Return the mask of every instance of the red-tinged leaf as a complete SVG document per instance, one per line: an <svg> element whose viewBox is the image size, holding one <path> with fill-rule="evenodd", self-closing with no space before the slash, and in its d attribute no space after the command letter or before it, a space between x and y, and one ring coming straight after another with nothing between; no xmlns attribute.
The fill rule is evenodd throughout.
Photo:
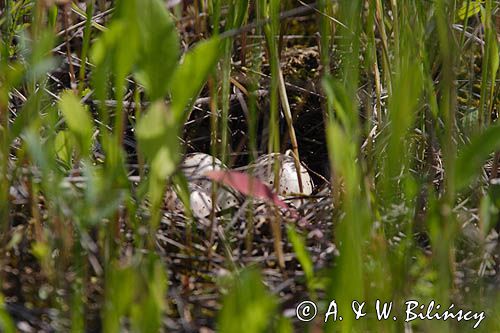
<svg viewBox="0 0 500 333"><path fill-rule="evenodd" d="M235 190L245 195L254 197L259 199L271 201L276 205L286 210L291 211L290 207L283 201L266 185L258 179L242 172L232 171L220 171L210 171L205 174L205 176L211 179Z"/></svg>

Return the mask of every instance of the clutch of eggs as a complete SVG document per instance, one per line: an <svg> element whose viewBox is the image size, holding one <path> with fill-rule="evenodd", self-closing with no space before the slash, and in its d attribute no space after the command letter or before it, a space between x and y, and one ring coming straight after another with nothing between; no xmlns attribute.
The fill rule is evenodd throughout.
<svg viewBox="0 0 500 333"><path fill-rule="evenodd" d="M212 181L204 176L207 171L224 170L228 168L218 159L210 155L203 153L192 153L187 155L181 164L181 169L189 182L198 185L210 198L212 193ZM226 188L218 187L217 196L217 204L221 209L225 209L236 206L240 201L237 195ZM194 207L196 203L191 202Z"/></svg>
<svg viewBox="0 0 500 333"><path fill-rule="evenodd" d="M234 193L229 189L222 187L218 187L217 194L217 200L215 205L212 204L212 181L204 176L205 172L216 170L224 170L228 168L218 159L210 155L203 153L191 153L186 156L181 164L181 169L189 182L190 198L190 203L194 216L198 218L203 218L209 216L212 208L215 206L216 210L225 209L236 206L241 200L240 196ZM294 158L286 154L273 153L261 156L250 166L245 167L247 172L252 172L254 176L258 178L271 187L273 187L274 177L273 161L279 159L279 196L286 197L301 195L311 195L313 188L313 183L308 171L303 165L300 165L300 175L302 182L302 192L300 189ZM184 207L176 195L173 202L176 209L184 209ZM290 201L294 206L298 206L302 203L300 199Z"/></svg>

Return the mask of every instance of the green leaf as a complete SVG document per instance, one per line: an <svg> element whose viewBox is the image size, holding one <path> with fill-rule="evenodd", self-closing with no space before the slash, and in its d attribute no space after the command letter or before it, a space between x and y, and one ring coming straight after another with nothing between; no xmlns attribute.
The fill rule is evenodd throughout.
<svg viewBox="0 0 500 333"><path fill-rule="evenodd" d="M83 152L87 152L90 148L93 128L93 122L90 114L75 95L70 91L65 91L61 96L59 103L60 110L63 114L64 118L69 129L75 136L79 142L80 145Z"/></svg>
<svg viewBox="0 0 500 333"><path fill-rule="evenodd" d="M469 18L477 14L481 11L483 1L471 1L469 2L466 0L460 9L459 9L457 14L459 19L463 21L464 19Z"/></svg>
<svg viewBox="0 0 500 333"><path fill-rule="evenodd" d="M48 22L51 27L56 27L58 11L58 7L56 5L52 5L48 10Z"/></svg>
<svg viewBox="0 0 500 333"><path fill-rule="evenodd" d="M329 146L329 156L332 167L344 178L346 189L353 192L358 188L358 170L354 164L356 153L356 148L353 142L349 138L349 136L338 123L331 122L327 128L327 143Z"/></svg>
<svg viewBox="0 0 500 333"><path fill-rule="evenodd" d="M463 116L460 120L460 126L464 132L469 133L471 133L475 128L478 123L478 117L479 113L477 108L470 108L466 110L465 109Z"/></svg>
<svg viewBox="0 0 500 333"><path fill-rule="evenodd" d="M4 308L4 300L2 295L0 293L0 331L2 332L9 333L13 333L16 331L14 323L7 312Z"/></svg>
<svg viewBox="0 0 500 333"><path fill-rule="evenodd" d="M31 155L33 162L37 164L44 173L47 174L52 170L52 166L51 162L48 158L46 150L39 137L39 133L34 130L30 128L22 134L22 138L26 143L28 150Z"/></svg>
<svg viewBox="0 0 500 333"><path fill-rule="evenodd" d="M293 248L298 260L301 265L305 275L309 284L312 281L314 276L313 265L311 258L306 248L304 241L300 235L296 232L294 226L288 225L287 231L289 239L292 244Z"/></svg>
<svg viewBox="0 0 500 333"><path fill-rule="evenodd" d="M483 132L477 136L473 138L469 144L461 150L456 161L456 177L455 181L458 190L462 189L472 181L491 153L500 150L500 125L495 125L488 128Z"/></svg>
<svg viewBox="0 0 500 333"><path fill-rule="evenodd" d="M91 60L94 64L98 65L102 64L105 60L111 53L111 51L118 38L126 33L126 26L124 22L116 20L110 23L110 27L107 31L100 35L99 39L97 39L93 45L90 55Z"/></svg>
<svg viewBox="0 0 500 333"><path fill-rule="evenodd" d="M47 243L41 242L35 242L32 246L31 252L38 260L43 261L47 259L50 255L50 249Z"/></svg>
<svg viewBox="0 0 500 333"><path fill-rule="evenodd" d="M197 96L202 88L209 74L215 67L219 57L220 49L220 41L217 37L213 37L206 41L200 42L191 50L186 55L183 62L178 67L173 75L171 89L172 98L171 109L176 120L183 124L186 116L184 111L189 104L191 100Z"/></svg>
<svg viewBox="0 0 500 333"><path fill-rule="evenodd" d="M261 275L253 269L243 271L240 275L236 277L231 289L228 295L224 297L222 309L219 314L218 327L218 331L225 333L239 332L254 333L265 332L269 326L276 310L276 301L274 297L270 295L262 283Z"/></svg>
<svg viewBox="0 0 500 333"><path fill-rule="evenodd" d="M178 135L179 127L174 121L163 102L157 102L152 105L146 115L142 116L137 124L136 133L140 148L142 152L150 161L152 169L159 178L163 179L171 175L175 169L177 163L179 159L179 148Z"/></svg>
<svg viewBox="0 0 500 333"><path fill-rule="evenodd" d="M248 11L248 6L249 0L238 0L231 3L229 7L229 11L226 18L227 22L228 22L225 27L227 30L241 27L242 24L247 15Z"/></svg>
<svg viewBox="0 0 500 333"><path fill-rule="evenodd" d="M494 205L499 209L500 209L500 178L491 179L488 191Z"/></svg>
<svg viewBox="0 0 500 333"><path fill-rule="evenodd" d="M138 278L137 273L132 266L121 267L115 263L110 263L109 273L107 271L107 276L105 296L106 301L103 310L103 326L105 332L120 332L120 319L126 314L134 300L136 293L138 282Z"/></svg>
<svg viewBox="0 0 500 333"><path fill-rule="evenodd" d="M51 55L51 51L54 46L55 38L52 32L47 30L42 33L37 39L27 43L31 43L31 49L28 71L29 78L35 81L39 80L45 77L47 72L52 71L56 64L55 59ZM23 34L24 38L31 38Z"/></svg>
<svg viewBox="0 0 500 333"><path fill-rule="evenodd" d="M64 130L58 132L55 138L54 143L55 152L57 157L68 166L72 165L71 164L74 145L73 137L69 131Z"/></svg>
<svg viewBox="0 0 500 333"><path fill-rule="evenodd" d="M395 178L399 177L402 171L408 170L408 154L410 150L407 139L411 131L412 124L414 123L420 101L419 101L423 85L421 66L416 66L412 61L414 54L409 47L406 51L401 51L402 55L399 69L393 78L393 91L389 98L389 125L386 169L384 170L386 190L390 196L391 191L395 190L394 185L396 185Z"/></svg>
<svg viewBox="0 0 500 333"><path fill-rule="evenodd" d="M498 70L500 61L499 58L499 52L497 40L497 36L494 32L492 33L490 32L488 40L488 49L490 53L490 70L492 77L492 81L495 81L496 74Z"/></svg>
<svg viewBox="0 0 500 333"><path fill-rule="evenodd" d="M107 276L105 297L106 301L103 313L104 332L118 332L123 331L122 322L122 318L130 318L129 322L133 332L156 332L161 331L162 320L165 310L166 304L165 300L167 289L168 281L165 268L160 259L156 254L151 253L141 257L135 257L132 264L124 267L120 264L114 262L109 265L109 272Z"/></svg>
<svg viewBox="0 0 500 333"><path fill-rule="evenodd" d="M138 31L138 22L136 8L142 4L142 1L130 0L122 0L117 3L117 7L112 21L109 25L109 29L102 34L92 47L90 54L90 59L97 67L96 71L102 74L104 69L111 70L115 79L115 85L121 85L137 60L139 40ZM104 82L97 82L102 84Z"/></svg>
<svg viewBox="0 0 500 333"><path fill-rule="evenodd" d="M280 316L274 324L272 330L273 332L284 333L290 333L294 332L294 328L292 324L291 319L284 316Z"/></svg>
<svg viewBox="0 0 500 333"><path fill-rule="evenodd" d="M138 7L139 31L139 52L137 78L144 87L152 100L156 100L165 96L172 76L178 62L180 52L179 49L179 38L173 22L163 3L158 0L143 0ZM191 81L183 81L187 83Z"/></svg>
<svg viewBox="0 0 500 333"><path fill-rule="evenodd" d="M489 194L482 197L479 206L479 215L480 221L479 225L483 237L486 238L491 229L496 223L495 219L498 214L498 208L494 204L492 199Z"/></svg>
<svg viewBox="0 0 500 333"><path fill-rule="evenodd" d="M352 109L352 102L349 97L346 89L344 85L340 82L332 77L328 75L322 79L322 85L329 100L332 104L335 110L335 114L339 119L341 124L347 128L351 129L355 123L354 116L348 111Z"/></svg>
<svg viewBox="0 0 500 333"><path fill-rule="evenodd" d="M165 302L165 298L167 290L168 281L165 268L157 255L151 254L141 263L141 269L143 273L147 287L147 293L141 293L142 300L132 305L131 312L131 324L135 332L157 332L161 331L162 316L166 307Z"/></svg>

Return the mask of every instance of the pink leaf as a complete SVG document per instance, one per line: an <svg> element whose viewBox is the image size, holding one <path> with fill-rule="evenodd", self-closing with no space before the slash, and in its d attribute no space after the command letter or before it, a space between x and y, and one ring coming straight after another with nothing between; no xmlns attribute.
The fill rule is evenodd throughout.
<svg viewBox="0 0 500 333"><path fill-rule="evenodd" d="M293 216L296 216L296 211L292 209L282 200L266 185L262 181L243 172L231 171L224 171L214 170L206 173L205 176L214 181L218 182L239 192L245 195L254 197L259 199L271 201L276 205L286 210L291 212Z"/></svg>

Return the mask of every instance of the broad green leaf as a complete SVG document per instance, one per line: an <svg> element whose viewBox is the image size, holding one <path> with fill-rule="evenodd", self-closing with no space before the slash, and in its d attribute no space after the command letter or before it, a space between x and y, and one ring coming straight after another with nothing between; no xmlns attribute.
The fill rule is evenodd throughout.
<svg viewBox="0 0 500 333"><path fill-rule="evenodd" d="M97 39L93 45L90 55L91 60L94 64L99 65L105 61L106 57L110 55L112 49L116 43L116 40L123 36L126 32L126 24L122 21L117 20L110 23L110 28L105 32L101 34L99 39Z"/></svg>
<svg viewBox="0 0 500 333"><path fill-rule="evenodd" d="M294 328L292 324L291 319L284 316L280 316L274 324L272 330L273 332L284 333L290 333L294 332Z"/></svg>
<svg viewBox="0 0 500 333"><path fill-rule="evenodd" d="M45 77L47 72L49 72L54 68L56 64L55 59L51 57L51 51L54 46L55 39L53 33L47 30L42 33L35 41L32 41L30 37L25 34L21 35L30 40L28 43L31 49L30 52L29 62L29 66L27 66L27 71L30 79L34 81L40 80Z"/></svg>
<svg viewBox="0 0 500 333"><path fill-rule="evenodd" d="M483 165L490 154L500 149L500 125L495 125L488 128L483 132L471 140L470 144L463 148L456 161L456 182L457 190L462 189L470 183L478 173L482 165Z"/></svg>
<svg viewBox="0 0 500 333"><path fill-rule="evenodd" d="M47 243L41 242L36 242L32 245L31 252L38 260L43 261L47 259L50 255L50 251L51 251Z"/></svg>
<svg viewBox="0 0 500 333"><path fill-rule="evenodd" d="M414 123L420 96L422 89L423 83L421 68L412 63L411 50L408 50L401 53L405 53L401 60L399 72L393 76L393 92L389 98L389 138L387 150L387 163L384 172L386 182L385 186L389 196L394 187L395 183L393 180L404 170L407 170L409 148L407 139L412 125Z"/></svg>
<svg viewBox="0 0 500 333"><path fill-rule="evenodd" d="M186 115L184 111L189 104L191 100L197 96L202 88L209 74L214 68L218 60L220 51L220 39L213 37L206 41L200 42L191 50L186 55L183 62L177 68L172 78L171 91L172 98L171 109L177 122L184 123Z"/></svg>
<svg viewBox="0 0 500 333"><path fill-rule="evenodd" d="M106 301L103 314L104 332L118 332L123 331L122 323L121 319L127 317L131 319L130 322L133 332L156 332L161 331L162 316L165 310L165 299L168 281L165 268L158 256L155 254L149 254L139 259L135 259L134 264L124 267L115 263L110 264L109 272L106 283Z"/></svg>
<svg viewBox="0 0 500 333"><path fill-rule="evenodd" d="M28 63L23 63L25 72L26 79L33 83L46 77L47 72L50 72L56 65L55 59L51 55L51 51L54 46L55 39L53 33L47 30L40 33L40 34L35 41L26 29L22 28L18 33L16 39L17 43L16 48L18 49L16 57L21 56L19 57ZM7 77L12 75L10 65L5 69L0 68L0 70L3 70L2 74L3 76L5 71ZM9 85L13 86L16 84L9 82Z"/></svg>
<svg viewBox="0 0 500 333"><path fill-rule="evenodd" d="M304 241L300 235L296 232L293 226L289 225L287 229L288 236L298 260L301 265L305 275L309 284L311 282L314 276L313 268L313 264L310 256L306 248Z"/></svg>
<svg viewBox="0 0 500 333"><path fill-rule="evenodd" d="M52 165L49 160L44 146L40 140L37 132L31 128L24 132L22 138L26 143L28 150L32 157L32 161L36 163L45 174L48 174L51 170Z"/></svg>
<svg viewBox="0 0 500 333"><path fill-rule="evenodd" d="M179 158L178 126L174 122L174 120L169 112L163 102L158 102L153 104L145 115L141 117L137 125L136 132L137 137L141 151L150 161L153 171L161 178L167 177L173 173Z"/></svg>
<svg viewBox="0 0 500 333"><path fill-rule="evenodd" d="M139 42L138 29L138 20L136 11L136 7L140 5L143 1L129 0L122 0L117 3L116 12L113 17L113 21L109 25L109 29L102 34L92 47L90 54L91 60L102 73L103 67L111 70L115 79L115 85L121 85L130 72L137 59Z"/></svg>
<svg viewBox="0 0 500 333"><path fill-rule="evenodd" d="M158 256L151 254L141 263L141 272L143 270L145 289L148 292L140 294L141 300L133 305L131 309L131 323L135 332L157 332L161 331L162 316L165 309L165 299L168 281L165 269Z"/></svg>
<svg viewBox="0 0 500 333"><path fill-rule="evenodd" d="M14 323L7 312L4 308L4 300L2 295L0 293L0 331L2 332L9 333L13 333L16 331Z"/></svg>
<svg viewBox="0 0 500 333"><path fill-rule="evenodd" d="M486 238L491 229L493 222L496 224L495 218L498 216L498 208L494 204L492 199L489 194L482 197L479 206L479 219L480 223L479 224L482 236Z"/></svg>
<svg viewBox="0 0 500 333"><path fill-rule="evenodd" d="M353 192L357 189L358 173L358 169L354 167L353 162L355 160L356 152L356 148L353 142L349 139L349 135L342 128L338 123L331 122L327 128L327 143L329 147L329 154L330 162L332 166L340 176L344 178L346 189Z"/></svg>
<svg viewBox="0 0 500 333"><path fill-rule="evenodd" d="M471 133L473 129L477 126L478 122L478 117L479 113L477 108L469 108L469 109L465 111L463 116L460 120L460 125L463 130L467 133Z"/></svg>
<svg viewBox="0 0 500 333"><path fill-rule="evenodd" d="M222 310L220 311L218 321L218 331L225 333L239 332L254 333L266 332L276 311L276 300L266 289L262 283L262 276L255 270L252 269L244 271L236 277L228 295L224 297Z"/></svg>
<svg viewBox="0 0 500 333"><path fill-rule="evenodd" d="M126 315L136 295L138 280L137 272L134 267L128 266L123 268L115 263L110 263L109 273L107 271L107 276L105 296L105 302L103 310L103 326L105 332L117 332L121 331L120 326L120 319L125 315Z"/></svg>
<svg viewBox="0 0 500 333"><path fill-rule="evenodd" d="M176 164L178 159L177 157L178 153L178 147L177 143L170 140L160 147L160 148L152 159L151 164L152 168L159 177L160 179L164 179L171 175L175 169Z"/></svg>
<svg viewBox="0 0 500 333"><path fill-rule="evenodd" d="M496 74L498 70L499 64L499 60L497 34L494 25L491 21L491 6L486 6L485 8L481 7L481 21L483 25L485 30L485 34L486 50L489 56L484 58L488 60L488 65L489 75L491 75L491 80L495 81ZM488 71L483 71L487 74L488 74Z"/></svg>
<svg viewBox="0 0 500 333"><path fill-rule="evenodd" d="M139 50L137 78L144 86L149 96L153 101L161 98L166 95L170 80L177 65L179 57L179 38L173 22L163 3L158 0L142 0L138 6L137 14L139 19ZM188 85L191 81L183 81L182 86Z"/></svg>
<svg viewBox="0 0 500 333"><path fill-rule="evenodd" d="M92 166L88 164L83 165L82 169L85 180L84 196L81 202L81 210L77 215L80 222L79 226L85 228L95 226L103 223L103 221L109 220L116 212L126 196L126 191L117 187L118 182L106 176L104 170L98 167ZM126 187L123 184L122 188Z"/></svg>
<svg viewBox="0 0 500 333"><path fill-rule="evenodd" d="M63 162L67 165L71 165L72 155L73 150L74 146L73 137L69 131L65 130L58 132L55 138L54 143L56 156Z"/></svg>
<svg viewBox="0 0 500 333"><path fill-rule="evenodd" d="M469 18L477 14L481 11L483 1L471 1L469 2L466 0L462 6L458 11L458 18L463 21L464 19Z"/></svg>
<svg viewBox="0 0 500 333"><path fill-rule="evenodd" d="M488 49L490 53L490 71L492 78L490 80L495 81L496 75L499 68L499 51L498 46L497 37L496 33L492 33L490 32L488 40Z"/></svg>
<svg viewBox="0 0 500 333"><path fill-rule="evenodd" d="M352 114L348 111L352 109L352 103L350 100L344 85L330 76L325 76L322 81L322 84L325 91L335 110L335 114L343 125L348 128L351 129L355 123Z"/></svg>
<svg viewBox="0 0 500 333"><path fill-rule="evenodd" d="M48 10L48 22L51 27L56 27L58 11L58 7L54 4Z"/></svg>
<svg viewBox="0 0 500 333"><path fill-rule="evenodd" d="M500 209L500 179L498 178L497 178L490 181L489 190L489 196L491 197L493 204L495 204L498 209Z"/></svg>
<svg viewBox="0 0 500 333"><path fill-rule="evenodd" d="M67 91L62 94L59 102L59 106L69 129L76 137L79 141L83 152L87 152L90 147L91 143L93 127L93 123L91 115L72 92Z"/></svg>

